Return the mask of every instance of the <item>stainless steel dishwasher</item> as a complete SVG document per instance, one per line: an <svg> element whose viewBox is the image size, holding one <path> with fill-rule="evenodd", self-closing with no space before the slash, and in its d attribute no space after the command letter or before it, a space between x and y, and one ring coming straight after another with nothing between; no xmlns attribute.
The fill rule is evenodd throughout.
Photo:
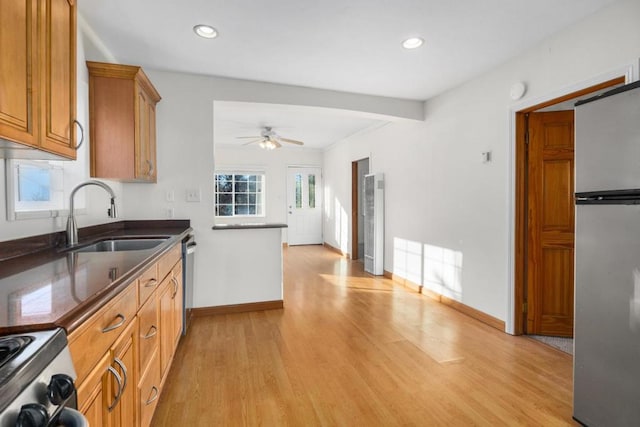
<svg viewBox="0 0 640 427"><path fill-rule="evenodd" d="M194 234L189 234L182 242L183 277L183 327L182 334L186 336L191 309L193 305L194 274L196 245Z"/></svg>

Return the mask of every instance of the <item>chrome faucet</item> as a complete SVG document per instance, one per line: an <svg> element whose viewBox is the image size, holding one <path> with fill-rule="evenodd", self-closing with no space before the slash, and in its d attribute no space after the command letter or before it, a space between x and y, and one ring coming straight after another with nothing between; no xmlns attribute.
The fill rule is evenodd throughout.
<svg viewBox="0 0 640 427"><path fill-rule="evenodd" d="M67 245L70 246L78 243L78 231L74 215L74 197L76 192L81 188L88 185L96 185L102 188L109 193L111 197L110 202L110 207L107 212L110 218L116 218L117 214L115 202L115 193L108 185L100 181L90 180L76 186L72 191L70 195L69 212L66 229Z"/></svg>

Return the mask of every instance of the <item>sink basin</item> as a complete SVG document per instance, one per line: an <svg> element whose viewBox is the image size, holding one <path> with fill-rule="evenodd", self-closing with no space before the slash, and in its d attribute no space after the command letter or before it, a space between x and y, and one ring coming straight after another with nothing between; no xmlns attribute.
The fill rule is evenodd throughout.
<svg viewBox="0 0 640 427"><path fill-rule="evenodd" d="M74 252L111 252L128 251L152 249L165 242L167 238L139 238L135 239L112 239L100 241L90 245L80 248L74 250Z"/></svg>

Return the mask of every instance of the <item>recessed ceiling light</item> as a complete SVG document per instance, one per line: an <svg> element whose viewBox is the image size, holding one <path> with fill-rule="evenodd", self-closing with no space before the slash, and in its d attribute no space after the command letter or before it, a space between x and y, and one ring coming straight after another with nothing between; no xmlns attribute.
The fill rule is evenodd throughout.
<svg viewBox="0 0 640 427"><path fill-rule="evenodd" d="M212 39L218 36L218 33L216 29L211 26L203 24L200 24L193 27L194 32L200 37Z"/></svg>
<svg viewBox="0 0 640 427"><path fill-rule="evenodd" d="M416 37L412 37L414 38L409 38L403 41L402 46L407 49L414 49L419 47L423 45L424 41L422 38Z"/></svg>

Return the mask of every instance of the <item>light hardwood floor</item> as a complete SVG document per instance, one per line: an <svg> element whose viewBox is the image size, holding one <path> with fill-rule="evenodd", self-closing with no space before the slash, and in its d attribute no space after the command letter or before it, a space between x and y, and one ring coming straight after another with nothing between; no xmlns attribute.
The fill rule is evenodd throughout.
<svg viewBox="0 0 640 427"><path fill-rule="evenodd" d="M390 280L365 274L360 263L348 260L321 246L302 246L285 249L285 309L196 318L182 340L153 421L154 426L492 426L508 425L555 426L578 425L572 421L572 356L526 338L510 336L430 299L393 284Z"/></svg>

